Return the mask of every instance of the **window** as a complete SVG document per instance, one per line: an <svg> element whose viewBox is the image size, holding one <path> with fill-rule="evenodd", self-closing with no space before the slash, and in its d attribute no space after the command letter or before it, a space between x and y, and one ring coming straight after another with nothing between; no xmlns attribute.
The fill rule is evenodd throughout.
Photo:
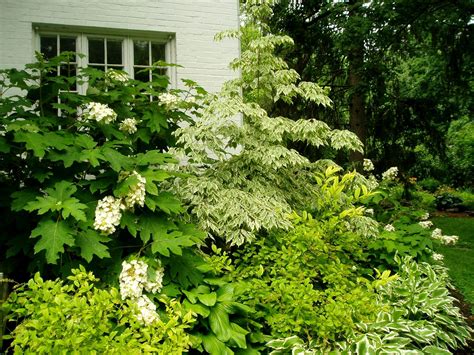
<svg viewBox="0 0 474 355"><path fill-rule="evenodd" d="M159 61L173 62L173 54L172 37L163 34L140 36L103 35L94 33L76 33L64 32L56 33L49 31L43 31L37 28L38 48L47 58L55 56L64 51L72 51L85 54L85 58L77 57L74 62L62 64L58 71L59 75L76 75L77 68L89 66L100 70L117 69L125 71L134 79L146 82L151 80L151 70L147 70L154 62ZM171 81L171 85L175 87L175 69L161 69L160 73L169 75ZM78 85L76 89L71 87L71 91L85 92L85 85Z"/></svg>

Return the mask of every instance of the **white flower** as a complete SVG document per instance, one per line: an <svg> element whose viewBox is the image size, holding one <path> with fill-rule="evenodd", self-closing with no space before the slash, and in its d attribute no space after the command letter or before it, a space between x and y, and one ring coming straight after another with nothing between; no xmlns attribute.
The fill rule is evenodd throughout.
<svg viewBox="0 0 474 355"><path fill-rule="evenodd" d="M432 256L433 260L438 261L442 261L444 259L444 255L437 253L433 253Z"/></svg>
<svg viewBox="0 0 474 355"><path fill-rule="evenodd" d="M159 320L159 316L156 311L156 306L147 296L143 295L141 297L137 299L137 304L139 313L137 315L137 319L147 325L149 325L153 323L158 320Z"/></svg>
<svg viewBox="0 0 474 355"><path fill-rule="evenodd" d="M141 296L143 291L143 286L147 281L147 276L148 266L145 262L138 260L131 260L130 262L124 261L122 263L122 271L119 276L120 291L122 299L131 298L137 298Z"/></svg>
<svg viewBox="0 0 474 355"><path fill-rule="evenodd" d="M398 173L398 168L396 167L392 167L390 168L382 174L382 180L393 180L397 177Z"/></svg>
<svg viewBox="0 0 474 355"><path fill-rule="evenodd" d="M363 170L367 172L373 171L374 170L374 166L373 162L369 159L364 159L363 162Z"/></svg>
<svg viewBox="0 0 474 355"><path fill-rule="evenodd" d="M459 237L455 235L449 236L445 235L447 236L443 236L442 242L446 245L453 244L453 245L456 244L459 238Z"/></svg>
<svg viewBox="0 0 474 355"><path fill-rule="evenodd" d="M153 280L147 279L147 280L144 285L145 290L148 292L152 293L156 293L160 292L163 286L162 283L164 274L164 270L163 268L159 268L155 270L155 274Z"/></svg>
<svg viewBox="0 0 474 355"><path fill-rule="evenodd" d="M93 102L86 104L82 111L81 116L87 120L94 120L98 122L102 122L108 124L112 122L117 118L117 114L110 108L107 106L109 105Z"/></svg>
<svg viewBox="0 0 474 355"><path fill-rule="evenodd" d="M158 293L162 288L162 282L164 274L164 268L159 268L155 270L151 270L153 275L153 279L149 279L149 268L148 264L140 260L131 260L130 262L124 261L122 263L122 271L119 276L120 291L122 299L130 298L135 299L143 295L143 290L153 293Z"/></svg>
<svg viewBox="0 0 474 355"><path fill-rule="evenodd" d="M429 228L433 227L433 223L430 221L421 221L418 223L422 228L426 229L430 229Z"/></svg>
<svg viewBox="0 0 474 355"><path fill-rule="evenodd" d="M395 231L395 227L393 225L389 224L387 224L384 228L384 230L391 232Z"/></svg>
<svg viewBox="0 0 474 355"><path fill-rule="evenodd" d="M374 175L370 175L367 180L367 186L370 191L374 190L375 189L379 186L379 184L375 176Z"/></svg>
<svg viewBox="0 0 474 355"><path fill-rule="evenodd" d="M438 240L443 244L445 245L456 244L459 238L458 236L454 235L451 236L443 235L441 229L437 228L432 232L431 238Z"/></svg>
<svg viewBox="0 0 474 355"><path fill-rule="evenodd" d="M144 206L146 192L145 188L146 180L145 178L135 171L134 171L129 175L137 177L138 183L129 187L129 191L127 195L124 199L124 203L127 208L131 209L137 204L142 207Z"/></svg>
<svg viewBox="0 0 474 355"><path fill-rule="evenodd" d="M442 230L438 228L437 228L433 230L431 237L434 239L440 239L442 236Z"/></svg>
<svg viewBox="0 0 474 355"><path fill-rule="evenodd" d="M163 93L158 96L159 101L169 109L173 109L176 108L180 100L179 97L173 94L169 93Z"/></svg>
<svg viewBox="0 0 474 355"><path fill-rule="evenodd" d="M95 215L94 228L107 234L115 232L117 226L119 225L121 217L121 209L123 209L122 203L120 199L116 199L112 196L107 196L99 201L95 211Z"/></svg>
<svg viewBox="0 0 474 355"><path fill-rule="evenodd" d="M370 209L366 209L365 212L367 215L373 216L374 215L374 211L371 207Z"/></svg>
<svg viewBox="0 0 474 355"><path fill-rule="evenodd" d="M129 79L128 75L124 72L112 69L108 69L105 74L105 78L108 83L112 83L114 81L118 82L123 83L127 82Z"/></svg>
<svg viewBox="0 0 474 355"><path fill-rule="evenodd" d="M428 219L430 216L431 215L427 212L423 214L420 218L421 222L422 221L428 220Z"/></svg>
<svg viewBox="0 0 474 355"><path fill-rule="evenodd" d="M186 102L190 103L191 104L197 103L196 102L196 98L193 96L188 96L190 97L186 98Z"/></svg>
<svg viewBox="0 0 474 355"><path fill-rule="evenodd" d="M132 118L125 118L119 125L119 130L126 133L131 134L135 133L137 130L137 126L136 128L137 123L138 123L136 119Z"/></svg>

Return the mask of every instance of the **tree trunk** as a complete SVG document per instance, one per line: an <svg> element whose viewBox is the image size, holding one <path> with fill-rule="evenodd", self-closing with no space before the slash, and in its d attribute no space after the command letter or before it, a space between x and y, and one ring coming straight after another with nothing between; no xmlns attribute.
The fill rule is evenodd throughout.
<svg viewBox="0 0 474 355"><path fill-rule="evenodd" d="M359 34L355 34L352 39L348 54L349 69L348 70L348 84L350 88L349 104L350 126L350 130L356 134L365 146L367 134L367 124L365 106L365 87L364 89L362 74L364 62L364 38ZM362 14L359 13L361 3L356 1L350 1L351 9L349 12L349 21L356 25L361 20L356 18ZM357 152L351 152L350 156L350 160L354 162L362 161L364 154Z"/></svg>

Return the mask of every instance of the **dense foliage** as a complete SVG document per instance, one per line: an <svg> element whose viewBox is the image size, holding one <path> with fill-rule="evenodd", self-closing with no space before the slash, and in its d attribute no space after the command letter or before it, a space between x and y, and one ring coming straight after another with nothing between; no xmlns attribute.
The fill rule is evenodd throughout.
<svg viewBox="0 0 474 355"><path fill-rule="evenodd" d="M401 202L414 193L410 180L400 186L398 168L392 167L376 178L374 163L365 159L361 165L366 174L344 170L329 158L362 151L362 143L353 132L331 128L328 124L305 115L297 117L302 105L327 109L334 105L320 85L305 80L276 53L292 45L292 38L271 33L267 20L272 18L272 1L246 1L242 8L245 24L238 30L219 34L217 38L236 37L242 41L242 57L230 64L243 75L226 83L218 94L210 94L188 79L183 82L187 90L168 90L168 78L162 74L164 63L156 63L151 83L130 80L124 72L84 69L75 77L57 76L57 67L67 65L72 52L46 61L41 56L24 70L0 71L2 91L0 114L0 163L2 230L0 237L1 269L18 283L5 303L2 299L1 310L6 316L6 351L49 353L68 351L155 353L205 352L212 354L304 353L309 354L333 351L443 353L465 347L470 331L448 293L450 283L440 255L432 251L435 244L453 245L459 237L446 235L432 225L426 212L403 207ZM74 93L75 82L86 80L89 86L85 96ZM315 154L305 156L301 147L310 147Z"/></svg>

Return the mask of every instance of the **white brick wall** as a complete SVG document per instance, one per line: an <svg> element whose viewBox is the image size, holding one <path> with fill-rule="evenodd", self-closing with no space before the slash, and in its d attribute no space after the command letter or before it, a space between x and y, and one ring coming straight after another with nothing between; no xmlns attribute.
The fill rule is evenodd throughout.
<svg viewBox="0 0 474 355"><path fill-rule="evenodd" d="M238 15L238 0L0 0L0 68L16 67L21 68L27 63L32 62L35 47L33 23L82 27L119 30L128 36L130 30L174 33L176 37L176 62L184 67L177 69L178 84L181 78L188 78L196 81L210 91L217 91L223 82L237 75L228 68L228 63L239 54L239 45L237 40L227 40L217 43L212 39L216 33L223 30L237 28L239 24Z"/></svg>

